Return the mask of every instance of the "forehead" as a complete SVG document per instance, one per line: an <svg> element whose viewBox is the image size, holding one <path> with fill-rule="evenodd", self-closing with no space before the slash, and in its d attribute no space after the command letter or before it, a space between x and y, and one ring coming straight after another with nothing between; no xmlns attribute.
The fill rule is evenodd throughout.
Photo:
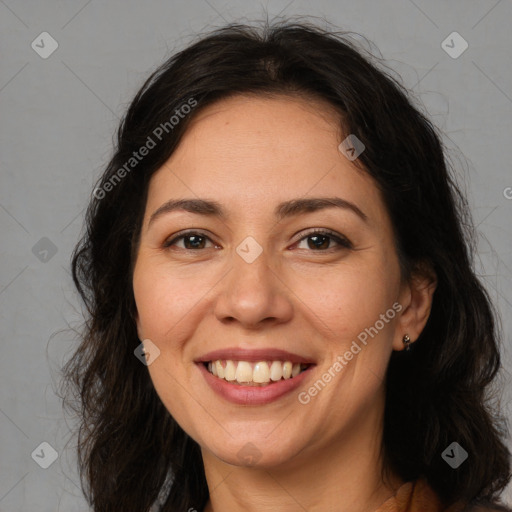
<svg viewBox="0 0 512 512"><path fill-rule="evenodd" d="M219 101L201 110L192 121L173 155L152 177L148 198L148 210L172 198L192 197L211 198L234 208L254 212L274 209L275 204L292 198L312 196L339 196L356 203L377 216L382 215L383 204L372 178L346 158L337 148L344 136L339 115L327 102L299 97L264 97L251 95L233 97Z"/></svg>

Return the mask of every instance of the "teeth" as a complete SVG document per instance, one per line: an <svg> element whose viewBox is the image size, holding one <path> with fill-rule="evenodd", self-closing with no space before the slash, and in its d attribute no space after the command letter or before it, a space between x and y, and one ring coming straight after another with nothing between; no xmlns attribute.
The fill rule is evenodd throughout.
<svg viewBox="0 0 512 512"><path fill-rule="evenodd" d="M236 369L234 364L233 361L229 360L227 361L226 362L226 366L224 369L224 376L225 380L232 381L236 380Z"/></svg>
<svg viewBox="0 0 512 512"><path fill-rule="evenodd" d="M215 361L210 361L207 366L209 372L218 377L231 382L236 381L237 384L247 385L268 384L270 382L276 382L284 378L285 380L295 377L309 365L297 363L293 364L289 361L261 361L254 363L243 361L226 360L226 361L217 360Z"/></svg>
<svg viewBox="0 0 512 512"><path fill-rule="evenodd" d="M263 361L264 362L258 362L254 367L253 373L252 380L257 383L268 383L270 380L270 370L267 362Z"/></svg>
<svg viewBox="0 0 512 512"><path fill-rule="evenodd" d="M293 367L291 362L288 361L283 364L283 378L285 379L289 379L291 376Z"/></svg>
<svg viewBox="0 0 512 512"><path fill-rule="evenodd" d="M244 361L240 361L237 367L235 377L238 383L242 383L251 382L253 379L253 371L250 363Z"/></svg>
<svg viewBox="0 0 512 512"><path fill-rule="evenodd" d="M221 361L215 361L214 366L216 370L216 373L212 372L212 373L220 378L224 378L225 376L225 372L224 368L221 363Z"/></svg>
<svg viewBox="0 0 512 512"><path fill-rule="evenodd" d="M272 381L276 381L281 380L281 379L283 375L283 367L281 362L277 361L273 361L271 365L270 372L270 376Z"/></svg>

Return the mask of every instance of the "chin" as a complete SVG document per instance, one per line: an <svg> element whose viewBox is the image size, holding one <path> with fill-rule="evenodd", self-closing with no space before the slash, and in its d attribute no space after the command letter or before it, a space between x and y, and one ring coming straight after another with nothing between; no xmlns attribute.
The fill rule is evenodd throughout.
<svg viewBox="0 0 512 512"><path fill-rule="evenodd" d="M209 452L217 458L230 465L241 467L256 467L264 469L273 468L280 466L295 458L305 447L289 437L285 440L281 439L274 439L273 443L268 442L268 434L260 437L252 435L237 439L230 439L225 442L215 442L206 445Z"/></svg>

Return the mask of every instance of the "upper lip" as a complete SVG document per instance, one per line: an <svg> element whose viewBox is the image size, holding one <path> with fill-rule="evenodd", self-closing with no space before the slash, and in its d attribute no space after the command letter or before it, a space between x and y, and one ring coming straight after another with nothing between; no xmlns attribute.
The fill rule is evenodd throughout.
<svg viewBox="0 0 512 512"><path fill-rule="evenodd" d="M201 363L219 360L226 360L245 361L252 362L273 360L288 361L295 363L315 364L315 362L312 358L283 350L274 348L248 349L232 347L231 348L219 349L209 352L195 359L195 363Z"/></svg>

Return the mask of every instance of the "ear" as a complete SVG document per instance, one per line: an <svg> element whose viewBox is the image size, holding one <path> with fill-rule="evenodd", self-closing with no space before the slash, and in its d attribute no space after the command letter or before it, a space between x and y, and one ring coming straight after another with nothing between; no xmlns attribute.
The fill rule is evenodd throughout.
<svg viewBox="0 0 512 512"><path fill-rule="evenodd" d="M433 269L428 264L419 264L413 272L409 280L402 284L400 293L399 302L402 306L400 316L397 322L396 333L393 343L393 349L399 351L404 349L403 338L405 334L409 335L411 342L415 342L419 337L427 322L431 311L434 293L437 286L437 277Z"/></svg>
<svg viewBox="0 0 512 512"><path fill-rule="evenodd" d="M135 323L138 337L139 340L143 340L141 328L141 324L138 312L136 308L135 307L135 311L132 315L132 318Z"/></svg>

